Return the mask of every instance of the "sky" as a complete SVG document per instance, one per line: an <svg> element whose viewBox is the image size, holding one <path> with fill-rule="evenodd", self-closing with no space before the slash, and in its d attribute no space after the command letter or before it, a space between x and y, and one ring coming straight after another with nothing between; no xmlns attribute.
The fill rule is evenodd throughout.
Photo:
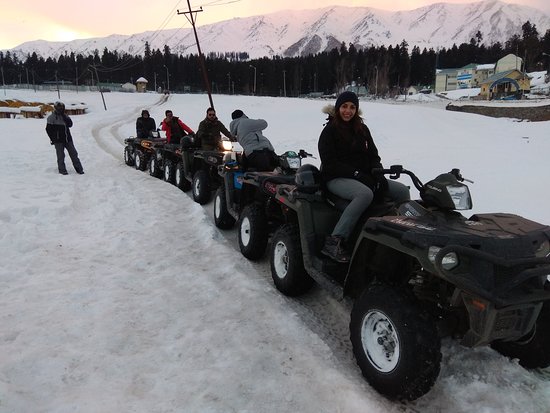
<svg viewBox="0 0 550 413"><path fill-rule="evenodd" d="M186 0L163 0L154 2L154 7L150 0L96 0L92 2L81 0L57 0L53 3L35 0L29 2L1 0L0 33L0 50L13 48L27 41L41 40L60 41L107 36L113 34L131 34L168 28L191 27L184 15L177 15L177 10L184 11L188 10ZM201 25L238 17L244 17L291 9L305 9L325 7L332 5L373 7L385 10L409 10L438 2L433 0L303 0L299 2L292 0L264 1L250 0L193 0L191 4L194 11L203 6L203 12L197 13L197 24ZM507 3L520 4L537 8L550 15L550 3L546 0L501 0ZM473 0L447 0L446 3L471 3Z"/></svg>
<svg viewBox="0 0 550 413"><path fill-rule="evenodd" d="M195 130L209 102L206 95L171 95L165 103L158 94L105 93L106 111L99 93L60 92L60 97L67 105L85 103L87 114L73 117L72 134L86 174L76 174L67 158L69 176L58 175L54 151L45 133L45 119L0 119L3 140L0 185L0 413L26 412L47 413L159 412L380 413L550 412L550 369L529 371L487 347L468 349L449 339L443 340L441 372L430 393L407 405L387 401L365 382L355 362L349 340L349 306L318 287L299 298L284 297L273 285L267 257L254 264L240 255L235 229L222 231L215 227L212 216L213 202L202 206L176 187L123 164L123 139L135 133L135 119L145 107L158 122L166 109L171 109ZM360 105L385 165L402 164L425 182L456 166L468 180L474 203L474 212L512 212L543 223L550 223L550 193L540 181L548 179L549 122L526 122L446 111L446 101L421 94L422 102L361 101ZM326 116L320 112L326 101L285 98L213 95L219 117L227 126L231 111L239 107L252 118L264 117L269 125L265 132L278 152L305 149L317 157L307 162L318 163L317 142ZM0 98L37 102L50 102L60 99L55 91L0 90Z"/></svg>

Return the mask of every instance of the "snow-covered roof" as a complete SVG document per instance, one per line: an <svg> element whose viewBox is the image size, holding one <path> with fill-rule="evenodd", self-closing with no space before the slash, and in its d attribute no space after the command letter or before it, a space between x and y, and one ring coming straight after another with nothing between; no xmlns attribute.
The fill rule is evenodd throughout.
<svg viewBox="0 0 550 413"><path fill-rule="evenodd" d="M495 64L493 63L489 64L481 64L477 65L477 70L490 70L495 68Z"/></svg>
<svg viewBox="0 0 550 413"><path fill-rule="evenodd" d="M141 77L137 79L136 82L137 83L148 83L148 81L143 77Z"/></svg>

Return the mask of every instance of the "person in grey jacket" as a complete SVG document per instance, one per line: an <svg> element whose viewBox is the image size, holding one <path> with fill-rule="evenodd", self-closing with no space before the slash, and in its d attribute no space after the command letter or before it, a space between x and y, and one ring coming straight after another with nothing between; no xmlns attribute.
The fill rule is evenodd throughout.
<svg viewBox="0 0 550 413"><path fill-rule="evenodd" d="M51 145L55 146L57 158L58 170L60 174L64 175L68 174L64 161L65 155L64 151L67 150L73 164L74 168L78 174L84 174L83 168L73 141L69 128L71 128L73 123L70 117L65 114L65 106L63 102L58 101L54 103L54 111L47 119L46 132L50 139Z"/></svg>
<svg viewBox="0 0 550 413"><path fill-rule="evenodd" d="M236 137L238 143L242 146L246 159L245 164L246 168L250 168L259 171L272 171L278 164L276 155L273 147L270 141L262 134L262 130L266 129L268 125L266 121L262 119L250 119L244 114L242 110L235 110L232 114L232 120L230 124L230 131L232 135Z"/></svg>

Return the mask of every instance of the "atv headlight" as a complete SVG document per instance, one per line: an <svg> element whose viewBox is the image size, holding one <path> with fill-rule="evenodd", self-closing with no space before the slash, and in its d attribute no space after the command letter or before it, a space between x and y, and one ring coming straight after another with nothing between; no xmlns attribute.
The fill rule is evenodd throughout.
<svg viewBox="0 0 550 413"><path fill-rule="evenodd" d="M442 260L442 267L446 270L450 270L454 268L458 265L458 255L454 252L450 252L444 256ZM430 246L428 252L428 258L431 263L435 265L436 257L439 252L442 248L435 246Z"/></svg>
<svg viewBox="0 0 550 413"><path fill-rule="evenodd" d="M550 255L550 243L547 239L540 244L535 252L535 256L538 257L542 257L540 258L546 257Z"/></svg>
<svg viewBox="0 0 550 413"><path fill-rule="evenodd" d="M455 210L467 210L472 208L472 204L470 194L467 185L461 185L457 186L453 185L447 185L446 188L455 206Z"/></svg>
<svg viewBox="0 0 550 413"><path fill-rule="evenodd" d="M232 149L232 145L231 141L223 140L221 142L223 150L226 151L231 151Z"/></svg>

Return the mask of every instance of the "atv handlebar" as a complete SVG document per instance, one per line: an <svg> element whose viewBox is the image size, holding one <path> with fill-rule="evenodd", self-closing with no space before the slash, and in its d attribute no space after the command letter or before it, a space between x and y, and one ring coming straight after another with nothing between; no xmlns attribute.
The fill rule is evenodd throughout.
<svg viewBox="0 0 550 413"><path fill-rule="evenodd" d="M313 155L309 153L302 149L300 149L298 153L299 157L302 159L308 157L310 157L316 159Z"/></svg>
<svg viewBox="0 0 550 413"><path fill-rule="evenodd" d="M424 185L416 175L412 172L404 169L402 165L392 165L389 169L381 168L373 168L372 173L376 175L389 175L390 179L394 180L399 178L401 174L408 175L411 179L415 187L420 191L423 189ZM462 176L459 169L454 168L448 173L453 175L459 182L466 181L473 184L473 181L467 179Z"/></svg>
<svg viewBox="0 0 550 413"><path fill-rule="evenodd" d="M402 165L392 165L389 169L381 168L373 168L372 173L376 175L390 175L390 179L394 180L399 178L401 174L408 175L411 179L415 187L420 191L422 190L423 186L422 182L419 179L413 172L404 169Z"/></svg>

